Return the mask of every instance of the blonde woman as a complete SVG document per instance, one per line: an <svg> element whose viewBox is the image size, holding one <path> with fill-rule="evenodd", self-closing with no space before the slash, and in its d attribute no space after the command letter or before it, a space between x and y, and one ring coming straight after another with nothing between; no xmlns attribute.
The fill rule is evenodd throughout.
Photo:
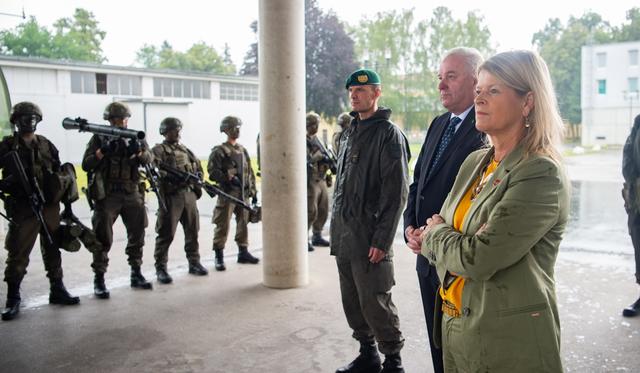
<svg viewBox="0 0 640 373"><path fill-rule="evenodd" d="M442 285L439 291L440 317L436 316L435 333L441 332L445 371L530 372L561 372L560 343L560 327L555 292L554 267L560 242L567 222L569 199L569 184L561 163L559 147L563 128L546 63L536 53L528 51L512 51L495 55L480 66L475 100L477 129L487 134L492 146L472 153L462 165L452 189L439 214L427 219L423 234L422 254L436 267Z"/></svg>

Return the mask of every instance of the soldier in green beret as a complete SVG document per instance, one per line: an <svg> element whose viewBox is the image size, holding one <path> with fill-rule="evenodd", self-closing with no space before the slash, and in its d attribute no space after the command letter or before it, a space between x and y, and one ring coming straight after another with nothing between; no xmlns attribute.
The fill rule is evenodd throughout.
<svg viewBox="0 0 640 373"><path fill-rule="evenodd" d="M397 310L391 298L391 288L395 284L392 246L400 217L408 195L408 143L404 134L390 119L391 110L377 105L382 92L380 77L375 71L364 69L353 72L346 81L352 110L353 123L346 128L340 137L338 164L333 201L333 211L331 225L331 254L335 256L338 269L343 307L349 325L353 330L353 337L360 342L360 353L353 362L337 370L341 372L404 372L400 355L404 340L400 330ZM376 341L385 357L382 367Z"/></svg>

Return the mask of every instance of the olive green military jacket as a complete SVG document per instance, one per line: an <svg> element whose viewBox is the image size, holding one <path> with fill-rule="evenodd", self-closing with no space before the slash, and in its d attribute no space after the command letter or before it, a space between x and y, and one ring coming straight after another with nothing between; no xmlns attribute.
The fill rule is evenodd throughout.
<svg viewBox="0 0 640 373"><path fill-rule="evenodd" d="M389 257L393 256L392 244L396 234L398 224L408 196L408 160L410 156L408 144L403 132L390 120L391 110L381 106L373 116L365 120L354 119L349 128L345 130L341 138L330 228L331 240L331 255L344 258L367 258L370 247L375 247L386 252ZM357 112L351 115L357 118Z"/></svg>
<svg viewBox="0 0 640 373"><path fill-rule="evenodd" d="M514 372L561 372L560 343L560 328L555 291L554 268L560 242L567 222L569 203L569 184L562 166L548 157L536 155L524 156L522 147L517 147L500 164L471 205L463 222L462 232L456 231L451 225L456 207L463 196L493 156L493 148L479 150L470 154L461 167L453 187L444 204L440 213L446 223L437 225L428 232L422 246L422 253L435 267L442 283L448 271L466 278L462 298L461 335L459 341L469 367L459 367L461 371ZM436 324L434 332L441 331Z"/></svg>

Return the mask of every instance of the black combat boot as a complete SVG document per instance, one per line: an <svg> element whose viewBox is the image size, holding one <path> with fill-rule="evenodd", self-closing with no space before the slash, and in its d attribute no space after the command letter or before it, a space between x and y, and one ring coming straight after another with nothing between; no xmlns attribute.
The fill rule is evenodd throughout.
<svg viewBox="0 0 640 373"><path fill-rule="evenodd" d="M2 320L6 321L14 319L19 313L21 300L20 293L20 282L16 283L8 283L8 291L6 304L6 308L2 312Z"/></svg>
<svg viewBox="0 0 640 373"><path fill-rule="evenodd" d="M404 373L405 371L402 365L400 353L385 355L385 359L381 373Z"/></svg>
<svg viewBox="0 0 640 373"><path fill-rule="evenodd" d="M308 241L308 252L311 252L315 250L311 243L311 241Z"/></svg>
<svg viewBox="0 0 640 373"><path fill-rule="evenodd" d="M226 267L224 261L224 257L223 250L225 249L214 249L215 253L215 269L218 271L225 271Z"/></svg>
<svg viewBox="0 0 640 373"><path fill-rule="evenodd" d="M237 262L243 264L255 264L259 263L259 259L255 257L248 252L248 248L244 246L239 246L239 251L237 259Z"/></svg>
<svg viewBox="0 0 640 373"><path fill-rule="evenodd" d="M204 276L208 274L208 271L199 261L189 262L189 267L188 271L190 275L191 274L198 276Z"/></svg>
<svg viewBox="0 0 640 373"><path fill-rule="evenodd" d="M95 273L94 282L94 293L97 298L102 299L107 299L110 297L110 293L108 289L106 287L104 277L104 273Z"/></svg>
<svg viewBox="0 0 640 373"><path fill-rule="evenodd" d="M135 266L131 266L131 287L133 288L137 288L141 289L150 290L152 289L152 284L146 280L144 276L142 275L140 267Z"/></svg>
<svg viewBox="0 0 640 373"><path fill-rule="evenodd" d="M631 305L624 309L622 313L624 317L634 317L639 315L640 313L640 298L637 300Z"/></svg>
<svg viewBox="0 0 640 373"><path fill-rule="evenodd" d="M378 373L382 370L381 364L381 360L376 347L375 343L361 343L360 352L356 359L347 365L336 370L336 373Z"/></svg>
<svg viewBox="0 0 640 373"><path fill-rule="evenodd" d="M322 237L320 232L315 232L314 234L313 232L311 244L315 246L319 246L326 247L330 246L330 242L325 239Z"/></svg>
<svg viewBox="0 0 640 373"><path fill-rule="evenodd" d="M169 284L173 282L172 278L168 273L165 268L157 268L156 271L157 281L163 284ZM133 281L133 276L132 278L132 283Z"/></svg>
<svg viewBox="0 0 640 373"><path fill-rule="evenodd" d="M50 289L49 304L70 305L77 305L80 301L79 297L70 295L63 283L61 279L51 279L50 284L51 284Z"/></svg>

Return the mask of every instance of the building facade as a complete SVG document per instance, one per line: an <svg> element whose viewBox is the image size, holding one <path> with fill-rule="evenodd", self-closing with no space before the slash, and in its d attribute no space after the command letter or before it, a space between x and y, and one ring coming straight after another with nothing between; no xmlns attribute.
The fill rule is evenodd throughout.
<svg viewBox="0 0 640 373"><path fill-rule="evenodd" d="M586 146L609 144L623 144L630 131L634 117L640 113L640 96L639 92L640 68L639 52L640 48L640 41L596 45L582 46L581 81L582 137L582 144Z"/></svg>
<svg viewBox="0 0 640 373"><path fill-rule="evenodd" d="M101 118L105 106L112 101L124 101L131 107L132 117L129 121L129 128L146 131L147 141L151 146L163 140L159 132L159 125L163 118L170 116L179 118L185 125L181 134L183 142L193 150L199 158L206 159L212 147L225 140L226 136L219 131L220 120L227 115L237 115L243 122L241 141L254 157L256 153L256 137L260 128L259 117L258 78L181 72L74 62L6 56L0 56L0 66L6 79L12 103L31 101L39 105L43 112L43 120L37 131L49 138L59 148L61 160L65 162L79 163L91 134L62 129L62 120L66 117L87 119L90 123L109 124Z"/></svg>

